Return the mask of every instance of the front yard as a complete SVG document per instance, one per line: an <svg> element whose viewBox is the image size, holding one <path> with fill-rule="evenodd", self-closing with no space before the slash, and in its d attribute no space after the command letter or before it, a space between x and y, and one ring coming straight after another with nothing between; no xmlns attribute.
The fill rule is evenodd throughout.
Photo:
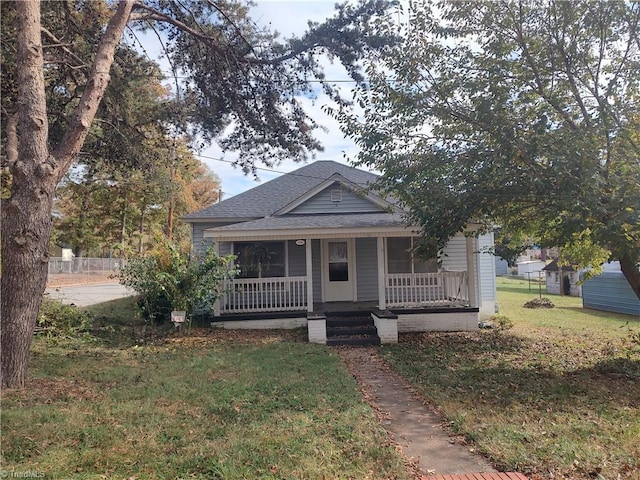
<svg viewBox="0 0 640 480"><path fill-rule="evenodd" d="M34 472L39 478L216 479L348 479L407 478L405 464L359 393L355 382L333 351L305 342L302 332L209 332L202 330L189 337L176 336L155 341L152 345L108 345L101 341L66 341L57 345L39 339L34 344L28 389L4 393L2 419L2 475L7 476Z"/></svg>
<svg viewBox="0 0 640 480"><path fill-rule="evenodd" d="M537 286L529 293L526 281L498 279L500 311L514 322L514 328L503 332L483 331L475 333L449 334L438 333L401 335L400 344L384 347L383 356L395 369L412 381L416 388L447 420L447 426L491 459L497 466L530 474L532 478L553 478L590 479L601 475L607 479L640 479L640 345L632 340L630 330L640 333L640 322L634 317L582 309L580 298L550 296L557 308L536 310L521 308L525 302L539 295Z"/></svg>
<svg viewBox="0 0 640 480"><path fill-rule="evenodd" d="M132 299L124 299L94 307L95 327L91 335L72 340L35 339L27 389L2 393L2 475L37 474L41 478L84 478L305 479L402 479L411 477L404 462L333 349L305 342L305 332L256 332L195 329L191 336L171 334L140 343L131 328ZM401 335L401 344L382 347L379 352L395 370L409 379L428 402L443 415L445 426L473 449L483 453L499 468L527 473L532 479L640 479L640 354L638 342L639 319L582 309L580 299L552 296L557 308L532 310L521 306L538 294L523 281L499 280L500 311L515 323L511 330L452 334L442 333Z"/></svg>

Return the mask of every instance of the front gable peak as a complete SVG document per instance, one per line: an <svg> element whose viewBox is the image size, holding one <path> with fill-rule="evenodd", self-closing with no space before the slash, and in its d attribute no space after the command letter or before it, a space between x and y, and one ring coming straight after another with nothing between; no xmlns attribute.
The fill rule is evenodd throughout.
<svg viewBox="0 0 640 480"><path fill-rule="evenodd" d="M277 211L275 215L317 214L372 213L378 213L391 210L393 206L388 202L380 197L366 190L366 185L358 185L349 181L342 176L336 173L329 178Z"/></svg>

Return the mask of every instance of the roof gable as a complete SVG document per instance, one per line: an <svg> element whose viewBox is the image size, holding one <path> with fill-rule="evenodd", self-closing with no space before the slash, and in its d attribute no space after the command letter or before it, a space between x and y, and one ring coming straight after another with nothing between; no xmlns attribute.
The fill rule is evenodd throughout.
<svg viewBox="0 0 640 480"><path fill-rule="evenodd" d="M318 214L369 213L391 210L392 205L378 196L367 191L362 186L353 184L337 173L293 201L275 213L275 215L296 214Z"/></svg>
<svg viewBox="0 0 640 480"><path fill-rule="evenodd" d="M254 219L272 216L327 181L337 174L346 182L359 188L363 189L377 181L378 175L332 161L317 161L257 186L240 194L236 195L204 209L187 215L183 218L188 222L205 221L215 219L229 218L238 219Z"/></svg>

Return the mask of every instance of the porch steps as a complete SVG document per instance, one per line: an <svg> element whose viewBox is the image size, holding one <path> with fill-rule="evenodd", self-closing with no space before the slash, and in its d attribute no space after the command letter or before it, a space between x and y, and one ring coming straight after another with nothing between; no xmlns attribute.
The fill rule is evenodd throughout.
<svg viewBox="0 0 640 480"><path fill-rule="evenodd" d="M366 316L360 313L357 317L346 314L328 314L326 331L327 337L327 345L334 346L376 346L381 344L374 322L370 315Z"/></svg>

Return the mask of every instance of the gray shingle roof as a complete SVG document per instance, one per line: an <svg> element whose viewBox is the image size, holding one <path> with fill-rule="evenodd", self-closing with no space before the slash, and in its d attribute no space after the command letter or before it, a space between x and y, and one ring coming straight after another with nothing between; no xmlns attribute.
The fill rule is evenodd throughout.
<svg viewBox="0 0 640 480"><path fill-rule="evenodd" d="M395 213L360 213L356 214L321 214L269 217L208 229L212 232L241 231L266 230L270 231L277 230L302 229L333 228L383 227L389 227L404 226L402 215Z"/></svg>
<svg viewBox="0 0 640 480"><path fill-rule="evenodd" d="M295 200L328 179L333 175L337 173L349 181L364 188L377 180L378 176L372 173L361 170L333 161L317 161L287 174L283 175L230 198L199 211L187 215L183 218L187 221L226 218L260 218L269 216Z"/></svg>
<svg viewBox="0 0 640 480"><path fill-rule="evenodd" d="M542 270L543 271L549 271L556 272L560 270L559 263L557 259L555 259L550 263L545 266ZM575 272L576 270L570 265L563 265L562 267L562 271L569 272Z"/></svg>

